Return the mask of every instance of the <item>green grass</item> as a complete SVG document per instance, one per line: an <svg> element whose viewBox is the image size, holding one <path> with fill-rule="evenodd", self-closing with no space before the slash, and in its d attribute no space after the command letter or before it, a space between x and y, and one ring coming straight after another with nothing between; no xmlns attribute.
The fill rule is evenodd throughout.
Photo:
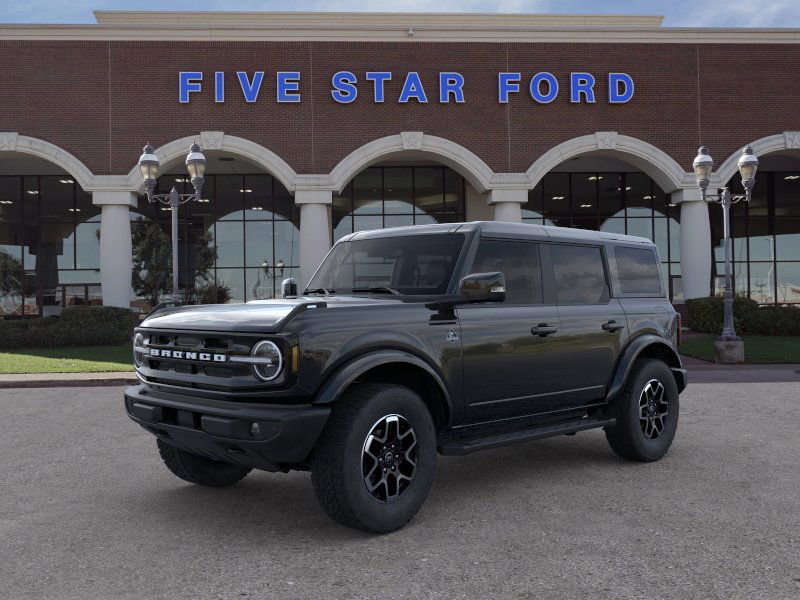
<svg viewBox="0 0 800 600"><path fill-rule="evenodd" d="M800 363L800 337L794 336L742 336L745 350L745 362L755 364ZM717 337L716 335L707 335L700 337L695 337L684 340L680 347L681 354L714 362L714 342Z"/></svg>
<svg viewBox="0 0 800 600"><path fill-rule="evenodd" d="M30 349L0 352L0 374L33 373L113 372L133 371L132 362L132 352L130 344L115 346L75 347L60 348Z"/></svg>

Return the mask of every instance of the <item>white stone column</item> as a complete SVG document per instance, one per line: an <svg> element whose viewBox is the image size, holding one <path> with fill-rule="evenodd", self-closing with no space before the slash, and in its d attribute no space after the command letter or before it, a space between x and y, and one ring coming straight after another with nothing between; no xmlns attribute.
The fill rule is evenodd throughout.
<svg viewBox="0 0 800 600"><path fill-rule="evenodd" d="M522 220L521 205L527 202L528 198L528 189L494 189L489 191L488 198L488 204L494 207L494 220L520 223Z"/></svg>
<svg viewBox="0 0 800 600"><path fill-rule="evenodd" d="M129 308L132 297L131 279L132 261L132 243L129 208L137 206L137 195L128 191L93 191L93 204L101 206L100 261L102 298L104 306L115 306Z"/></svg>
<svg viewBox="0 0 800 600"><path fill-rule="evenodd" d="M672 191L671 198L673 203L681 205L680 232L681 276L683 293L685 299L704 297L710 296L711 260L711 237L708 204L701 200L700 190L696 188L688 188Z"/></svg>
<svg viewBox="0 0 800 600"><path fill-rule="evenodd" d="M295 193L295 203L300 206L300 278L298 282L298 292L302 291L308 283L322 260L331 248L331 237L330 206L332 202L332 190L301 190L297 189Z"/></svg>

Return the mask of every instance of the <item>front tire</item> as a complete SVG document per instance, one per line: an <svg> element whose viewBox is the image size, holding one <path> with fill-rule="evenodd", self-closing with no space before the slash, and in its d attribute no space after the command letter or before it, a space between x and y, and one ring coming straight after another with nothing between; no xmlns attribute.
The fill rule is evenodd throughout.
<svg viewBox="0 0 800 600"><path fill-rule="evenodd" d="M246 476L252 469L248 467L226 462L213 460L172 446L158 439L157 443L160 455L168 469L179 478L191 483L212 487L221 487L233 485Z"/></svg>
<svg viewBox="0 0 800 600"><path fill-rule="evenodd" d="M663 361L652 359L640 359L633 366L625 386L613 403L613 412L616 419L616 425L605 429L608 442L614 452L624 459L642 462L651 462L659 459L667 453L675 436L679 414L679 394L675 380L669 367Z"/></svg>
<svg viewBox="0 0 800 600"><path fill-rule="evenodd" d="M335 405L330 418L312 454L311 473L315 493L324 511L334 520L346 526L373 533L387 533L401 528L416 514L426 498L434 478L436 457L436 433L430 413L421 398L410 389L397 385L368 383L351 387Z"/></svg>

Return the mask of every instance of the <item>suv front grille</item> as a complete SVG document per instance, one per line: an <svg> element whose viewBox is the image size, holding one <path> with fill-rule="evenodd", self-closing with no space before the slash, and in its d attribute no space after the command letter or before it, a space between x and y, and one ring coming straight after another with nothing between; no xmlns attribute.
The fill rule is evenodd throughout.
<svg viewBox="0 0 800 600"><path fill-rule="evenodd" d="M199 355L249 356L252 346L264 336L259 336L222 333L205 333L140 330L144 337L145 347L149 350L168 350L172 352L195 353L192 358L164 356L143 355L143 366L139 368L140 373L148 382L211 390L232 390L256 386L258 381L253 374L250 365L236 362L219 362L199 359Z"/></svg>

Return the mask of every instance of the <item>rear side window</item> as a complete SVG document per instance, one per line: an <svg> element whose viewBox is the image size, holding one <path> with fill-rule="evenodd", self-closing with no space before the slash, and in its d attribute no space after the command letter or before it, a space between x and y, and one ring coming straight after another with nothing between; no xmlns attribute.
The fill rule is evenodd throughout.
<svg viewBox="0 0 800 600"><path fill-rule="evenodd" d="M661 294L661 282L659 269L654 252L650 249L622 247L615 247L615 255L621 289L622 293L633 293L642 294L649 293L657 295Z"/></svg>
<svg viewBox="0 0 800 600"><path fill-rule="evenodd" d="M506 286L506 304L542 304L542 284L538 245L533 243L492 240L481 240L471 271L475 273L502 272L505 278Z"/></svg>
<svg viewBox="0 0 800 600"><path fill-rule="evenodd" d="M551 245L550 250L556 288L556 296L558 304L592 304L608 302L610 296L602 256L601 249L597 247L561 245Z"/></svg>

